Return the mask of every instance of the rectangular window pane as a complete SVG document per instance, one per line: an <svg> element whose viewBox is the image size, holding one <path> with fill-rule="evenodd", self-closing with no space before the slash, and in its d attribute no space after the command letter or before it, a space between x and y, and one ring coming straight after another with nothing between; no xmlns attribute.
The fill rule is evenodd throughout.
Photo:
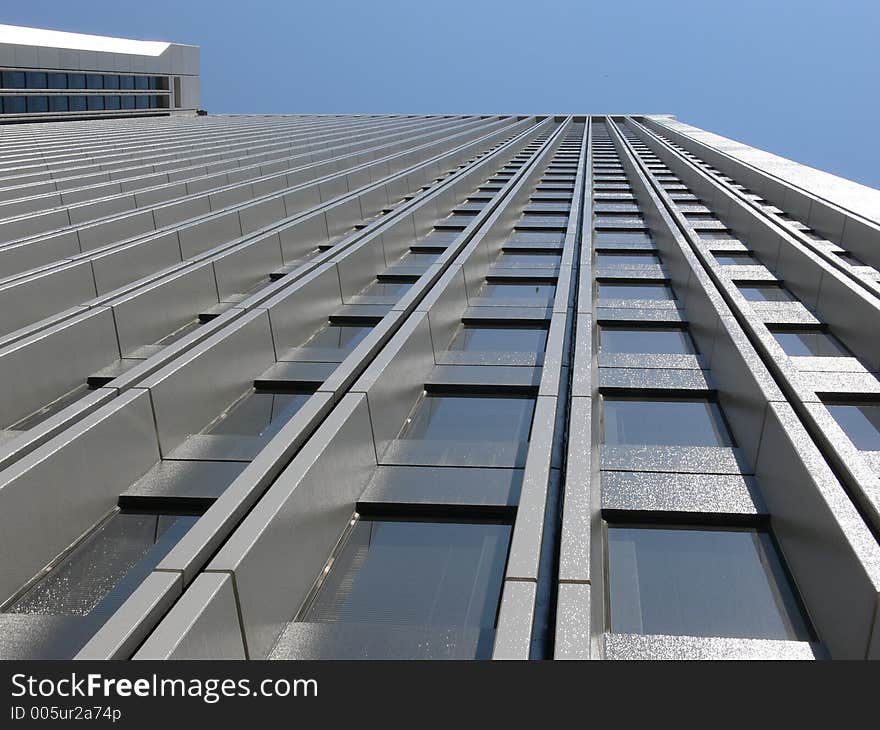
<svg viewBox="0 0 880 730"><path fill-rule="evenodd" d="M22 96L6 96L4 99L4 113L11 114L18 114L25 113L27 109L26 97Z"/></svg>
<svg viewBox="0 0 880 730"><path fill-rule="evenodd" d="M135 88L134 80L133 76L124 75L120 77L120 84L119 88L126 90L131 90Z"/></svg>
<svg viewBox="0 0 880 730"><path fill-rule="evenodd" d="M830 334L817 330L804 330L800 331L777 331L771 333L788 356L793 356L835 357L851 355L846 347Z"/></svg>
<svg viewBox="0 0 880 730"><path fill-rule="evenodd" d="M495 626L511 530L509 525L493 524L415 521L360 520L353 529L327 578L303 617L303 621L446 627L468 627L491 628Z"/></svg>
<svg viewBox="0 0 880 730"><path fill-rule="evenodd" d="M121 96L121 109L135 109L135 96Z"/></svg>
<svg viewBox="0 0 880 730"><path fill-rule="evenodd" d="M600 329L601 351L611 353L670 354L693 354L695 350L690 337L685 330L679 328L647 327L618 327L602 325Z"/></svg>
<svg viewBox="0 0 880 730"><path fill-rule="evenodd" d="M611 630L620 633L730 637L765 639L810 640L810 633L769 535L753 529L707 529L610 526L608 532Z"/></svg>
<svg viewBox="0 0 880 730"><path fill-rule="evenodd" d="M104 97L95 95L95 96L87 96L88 106L89 110L104 110Z"/></svg>
<svg viewBox="0 0 880 730"><path fill-rule="evenodd" d="M27 72L27 88L32 89L40 89L47 88L48 84L48 77L46 72Z"/></svg>
<svg viewBox="0 0 880 730"><path fill-rule="evenodd" d="M464 326L458 332L450 345L449 349L453 351L516 352L544 352L547 336L547 330L542 328L507 327L499 326Z"/></svg>
<svg viewBox="0 0 880 730"><path fill-rule="evenodd" d="M99 74L88 74L86 78L87 89L103 89L103 76Z"/></svg>
<svg viewBox="0 0 880 730"><path fill-rule="evenodd" d="M104 89L119 89L119 75L104 75Z"/></svg>
<svg viewBox="0 0 880 730"><path fill-rule="evenodd" d="M50 73L48 76L48 88L55 89L64 89L68 88L68 78L66 73Z"/></svg>
<svg viewBox="0 0 880 730"><path fill-rule="evenodd" d="M26 76L24 72L16 71L2 71L2 78L3 88L12 89L26 88Z"/></svg>
<svg viewBox="0 0 880 730"><path fill-rule="evenodd" d="M502 267L510 266L513 267L550 267L559 265L561 256L553 254L521 253L503 253L496 261L496 265Z"/></svg>
<svg viewBox="0 0 880 730"><path fill-rule="evenodd" d="M86 84L85 75L81 74L72 73L68 75L68 88L73 89L82 89L86 88Z"/></svg>
<svg viewBox="0 0 880 730"><path fill-rule="evenodd" d="M401 438L410 439L497 441L527 441L530 431L535 400L526 397L482 396L445 396L429 394L425 396L401 434Z"/></svg>
<svg viewBox="0 0 880 730"><path fill-rule="evenodd" d="M661 263L659 257L653 253L631 252L597 252L597 266L619 266L642 265L658 265Z"/></svg>
<svg viewBox="0 0 880 730"><path fill-rule="evenodd" d="M70 111L85 111L87 108L87 98L84 96L70 96L69 101Z"/></svg>
<svg viewBox="0 0 880 730"><path fill-rule="evenodd" d="M717 446L732 446L732 441L725 426L718 405L705 399L684 399L676 400L624 398L613 398L605 397L603 413L604 444L612 445Z"/></svg>
<svg viewBox="0 0 880 730"><path fill-rule="evenodd" d="M750 253L744 252L715 252L713 255L718 263L722 265L756 265L759 263Z"/></svg>
<svg viewBox="0 0 880 730"><path fill-rule="evenodd" d="M550 298L555 291L555 285L544 283L517 283L487 282L479 291L477 296L486 298L501 299L539 298L544 299Z"/></svg>
<svg viewBox="0 0 880 730"><path fill-rule="evenodd" d="M414 282L402 281L375 281L362 292L363 295L368 296L400 297L408 291L412 286Z"/></svg>
<svg viewBox="0 0 880 730"><path fill-rule="evenodd" d="M57 112L64 112L69 110L68 96L51 96L49 100L50 111Z"/></svg>
<svg viewBox="0 0 880 730"><path fill-rule="evenodd" d="M625 299L648 300L674 300L674 294L668 285L661 283L646 283L598 282L598 298L603 299Z"/></svg>
<svg viewBox="0 0 880 730"><path fill-rule="evenodd" d="M43 113L48 112L49 104L47 96L29 96L27 99L27 111L31 113Z"/></svg>
<svg viewBox="0 0 880 730"><path fill-rule="evenodd" d="M306 347L340 349L351 351L370 333L373 327L354 325L329 325L317 333L302 346Z"/></svg>
<svg viewBox="0 0 880 730"><path fill-rule="evenodd" d="M880 451L880 403L848 403L834 404L825 404L832 416L853 443L856 448L861 450Z"/></svg>
<svg viewBox="0 0 880 730"><path fill-rule="evenodd" d="M88 616L103 600L102 613L111 611L124 601L198 518L192 516L123 513L115 515L74 549L70 555L22 596L8 611L14 613Z"/></svg>
<svg viewBox="0 0 880 730"><path fill-rule="evenodd" d="M105 96L105 108L109 110L116 110L120 109L120 96Z"/></svg>
<svg viewBox="0 0 880 730"><path fill-rule="evenodd" d="M786 289L780 285L776 284L738 284L739 289L747 301L761 301L774 302L795 301L793 295Z"/></svg>
<svg viewBox="0 0 880 730"><path fill-rule="evenodd" d="M144 109L149 107L149 97L144 95L138 95L136 98L136 108L140 109Z"/></svg>
<svg viewBox="0 0 880 730"><path fill-rule="evenodd" d="M223 416L208 427L204 432L213 435L257 436L269 439L292 418L310 397L311 393L285 393L281 394L261 392L252 392L233 405Z"/></svg>
<svg viewBox="0 0 880 730"><path fill-rule="evenodd" d="M135 89L142 90L148 90L148 77L144 76L135 76Z"/></svg>

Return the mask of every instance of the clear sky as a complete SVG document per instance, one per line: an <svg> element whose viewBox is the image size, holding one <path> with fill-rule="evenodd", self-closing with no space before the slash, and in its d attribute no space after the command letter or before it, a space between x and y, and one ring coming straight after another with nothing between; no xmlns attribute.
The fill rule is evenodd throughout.
<svg viewBox="0 0 880 730"><path fill-rule="evenodd" d="M258 113L263 112L509 112L672 113L682 120L878 188L880 182L880 0L544 0L408 0L29 0L2 5L0 22L98 34L192 43L202 46L203 106L210 112Z"/></svg>

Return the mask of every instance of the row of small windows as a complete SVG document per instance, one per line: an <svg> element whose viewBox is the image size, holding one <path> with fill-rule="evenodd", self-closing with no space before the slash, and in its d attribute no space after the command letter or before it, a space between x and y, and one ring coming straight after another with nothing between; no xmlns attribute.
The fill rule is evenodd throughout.
<svg viewBox="0 0 880 730"><path fill-rule="evenodd" d="M9 71L3 71L0 77L3 89L66 89L101 90L105 89L136 90L169 90L168 77L162 76L98 74Z"/></svg>
<svg viewBox="0 0 880 730"><path fill-rule="evenodd" d="M108 96L100 95L78 96L0 96L0 113L9 114L100 111L112 110L160 109L169 107L169 100L166 95L139 95Z"/></svg>

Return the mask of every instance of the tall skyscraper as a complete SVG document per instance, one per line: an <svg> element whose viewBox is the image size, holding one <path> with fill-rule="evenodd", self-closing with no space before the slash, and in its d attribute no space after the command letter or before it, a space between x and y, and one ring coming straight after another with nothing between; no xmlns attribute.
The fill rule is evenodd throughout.
<svg viewBox="0 0 880 730"><path fill-rule="evenodd" d="M740 144L666 116L359 115L185 116L0 126L0 655L6 658L466 658L471 659L860 658L880 656L880 192Z"/></svg>

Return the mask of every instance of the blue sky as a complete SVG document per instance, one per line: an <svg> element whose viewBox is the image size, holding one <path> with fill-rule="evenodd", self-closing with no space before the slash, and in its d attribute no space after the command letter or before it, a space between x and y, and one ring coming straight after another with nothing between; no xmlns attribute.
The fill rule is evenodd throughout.
<svg viewBox="0 0 880 730"><path fill-rule="evenodd" d="M876 0L763 0L579 1L383 0L277 0L31 0L3 5L0 22L82 32L193 43L202 46L203 106L211 112L505 112L672 113L685 121L872 186L880 188L880 2Z"/></svg>

